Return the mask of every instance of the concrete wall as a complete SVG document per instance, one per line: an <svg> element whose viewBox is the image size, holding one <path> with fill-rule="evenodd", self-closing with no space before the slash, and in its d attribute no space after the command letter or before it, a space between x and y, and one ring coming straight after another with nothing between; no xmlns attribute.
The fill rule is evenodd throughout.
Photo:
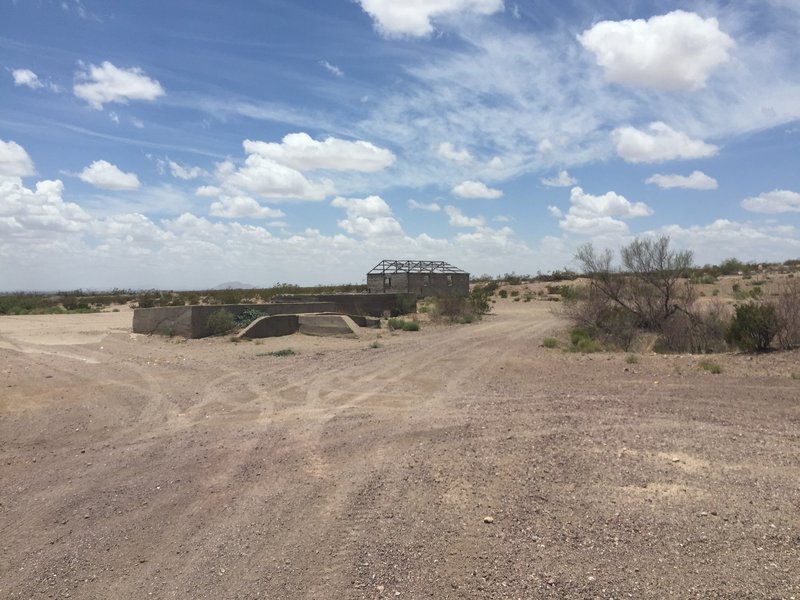
<svg viewBox="0 0 800 600"><path fill-rule="evenodd" d="M372 293L368 294L348 294L286 295L276 296L273 300L277 303L320 302L331 302L336 305L332 312L342 313L350 315L360 315L376 317L382 316L384 312L390 312L397 306L398 300L396 293ZM416 312L416 307L413 301L405 303L410 304L411 312Z"/></svg>
<svg viewBox="0 0 800 600"><path fill-rule="evenodd" d="M259 318L238 335L240 337L258 339L256 338L276 337L294 334L299 330L299 315L288 315L276 315Z"/></svg>
<svg viewBox="0 0 800 600"><path fill-rule="evenodd" d="M465 295L469 293L469 273L464 273L395 273L391 274L367 274L367 284L371 292L381 293L394 292L402 292L415 293L420 297L452 295Z"/></svg>
<svg viewBox="0 0 800 600"><path fill-rule="evenodd" d="M133 319L133 332L148 334L156 333L172 335L178 335L189 338L201 338L209 335L207 324L208 318L212 313L225 309L236 317L249 309L254 309L266 315L329 312L338 312L335 303L329 302L303 302L287 304L255 304L161 307L135 309Z"/></svg>

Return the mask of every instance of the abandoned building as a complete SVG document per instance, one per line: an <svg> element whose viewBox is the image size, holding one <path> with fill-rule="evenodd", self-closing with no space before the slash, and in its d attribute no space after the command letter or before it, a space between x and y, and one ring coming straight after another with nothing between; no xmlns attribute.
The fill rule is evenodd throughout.
<svg viewBox="0 0 800 600"><path fill-rule="evenodd" d="M370 293L415 293L420 297L454 295L465 295L469 293L469 273L442 261L390 260L383 260L367 273L367 283Z"/></svg>

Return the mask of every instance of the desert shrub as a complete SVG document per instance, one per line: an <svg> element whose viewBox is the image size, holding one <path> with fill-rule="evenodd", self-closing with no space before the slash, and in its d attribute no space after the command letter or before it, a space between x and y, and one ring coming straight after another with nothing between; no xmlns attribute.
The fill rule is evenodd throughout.
<svg viewBox="0 0 800 600"><path fill-rule="evenodd" d="M475 320L475 316L470 313L466 313L461 319L460 323L465 324L469 324L474 322Z"/></svg>
<svg viewBox="0 0 800 600"><path fill-rule="evenodd" d="M489 313L491 310L489 299L492 293L485 288L475 288L470 293L467 300L469 306L470 312L473 316L480 316Z"/></svg>
<svg viewBox="0 0 800 600"><path fill-rule="evenodd" d="M256 320L266 315L257 309L253 308L247 308L235 318L235 327L239 329L246 327Z"/></svg>
<svg viewBox="0 0 800 600"><path fill-rule="evenodd" d="M596 328L609 345L626 351L629 350L635 339L637 334L637 324L635 315L621 307L610 305L603 308L600 312L595 320L595 324Z"/></svg>
<svg viewBox="0 0 800 600"><path fill-rule="evenodd" d="M570 333L570 339L571 345L567 350L572 352L591 353L602 351L602 345L596 338L598 332L596 328L592 327L574 327Z"/></svg>
<svg viewBox="0 0 800 600"><path fill-rule="evenodd" d="M510 285L518 285L522 282L523 276L517 275L514 273L506 273L502 278Z"/></svg>
<svg viewBox="0 0 800 600"><path fill-rule="evenodd" d="M508 296L508 291L504 289L503 289L499 291L498 294L501 298L507 298Z"/></svg>
<svg viewBox="0 0 800 600"><path fill-rule="evenodd" d="M404 331L419 331L420 327L418 322L412 321L407 321L403 324L402 329Z"/></svg>
<svg viewBox="0 0 800 600"><path fill-rule="evenodd" d="M626 364L637 364L639 363L639 359L637 355L633 354L628 354L625 359Z"/></svg>
<svg viewBox="0 0 800 600"><path fill-rule="evenodd" d="M416 304L417 298L415 294L403 293L397 293L395 299L395 304L391 312L393 317L408 314L416 311Z"/></svg>
<svg viewBox="0 0 800 600"><path fill-rule="evenodd" d="M723 370L720 364L709 359L704 359L699 362L698 366L702 369L707 371L713 374L721 374Z"/></svg>
<svg viewBox="0 0 800 600"><path fill-rule="evenodd" d="M483 286L475 286L474 291L479 289L485 291L488 295L492 295L500 286L500 282L494 280L486 282Z"/></svg>
<svg viewBox="0 0 800 600"><path fill-rule="evenodd" d="M737 305L735 309L735 315L726 333L726 340L746 352L765 351L769 349L772 341L780 329L776 310L774 305L751 302L750 303Z"/></svg>
<svg viewBox="0 0 800 600"><path fill-rule="evenodd" d="M787 278L779 289L778 297L775 303L775 308L779 326L776 336L778 344L782 349L788 349L800 346L800 280Z"/></svg>
<svg viewBox="0 0 800 600"><path fill-rule="evenodd" d="M283 349L266 353L267 356L281 357L292 356L297 354L293 349L289 348Z"/></svg>
<svg viewBox="0 0 800 600"><path fill-rule="evenodd" d="M513 297L518 297L520 293L518 290L513 290L510 292L510 296Z"/></svg>
<svg viewBox="0 0 800 600"><path fill-rule="evenodd" d="M552 337L549 337L544 339L542 345L546 348L551 348L549 349L557 348L559 344L558 340L557 339Z"/></svg>
<svg viewBox="0 0 800 600"><path fill-rule="evenodd" d="M215 311L209 316L206 324L209 335L222 335L228 333L236 328L236 321L232 313L224 309Z"/></svg>
<svg viewBox="0 0 800 600"><path fill-rule="evenodd" d="M433 319L445 319L451 322L456 322L462 320L464 315L470 312L467 298L463 296L442 296L436 299L432 313Z"/></svg>
<svg viewBox="0 0 800 600"><path fill-rule="evenodd" d="M729 307L719 300L713 300L698 306L693 305L689 311L677 313L666 320L662 326L660 334L656 343L658 352L684 352L701 353L727 351L726 334L730 320Z"/></svg>
<svg viewBox="0 0 800 600"><path fill-rule="evenodd" d="M401 318L391 317L393 318L388 319L388 328L391 330L402 330L405 323L405 320Z"/></svg>

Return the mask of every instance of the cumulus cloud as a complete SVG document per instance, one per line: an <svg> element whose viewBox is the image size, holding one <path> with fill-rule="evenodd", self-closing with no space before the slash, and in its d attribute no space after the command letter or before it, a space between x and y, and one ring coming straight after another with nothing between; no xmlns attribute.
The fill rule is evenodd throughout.
<svg viewBox="0 0 800 600"><path fill-rule="evenodd" d="M346 209L347 219L338 220L337 225L348 233L364 237L387 236L395 236L404 235L401 225L392 215L391 207L379 196L373 195L362 199L338 197L331 202L331 206Z"/></svg>
<svg viewBox="0 0 800 600"><path fill-rule="evenodd" d="M126 173L121 170L115 165L103 160L96 160L88 166L79 174L79 178L83 181L95 187L109 190L124 191L137 190L141 185L136 173Z"/></svg>
<svg viewBox="0 0 800 600"><path fill-rule="evenodd" d="M44 83L41 82L38 77L33 71L26 69L17 69L12 71L12 76L14 80L14 84L17 86L24 86L33 89L38 89L44 87Z"/></svg>
<svg viewBox="0 0 800 600"><path fill-rule="evenodd" d="M322 169L340 171L377 172L391 166L395 161L395 156L390 150L378 147L367 141L350 141L329 137L322 141L315 140L304 132L287 134L280 143L245 140L244 147L248 154L262 156L283 165L302 171Z"/></svg>
<svg viewBox="0 0 800 600"><path fill-rule="evenodd" d="M73 90L75 96L84 100L94 109L102 110L105 103L118 103L125 104L130 100L139 100L152 101L166 93L159 82L145 75L141 68L135 67L127 69L119 68L105 60L100 66L93 65L83 66L83 70L76 73L76 81Z"/></svg>
<svg viewBox="0 0 800 600"><path fill-rule="evenodd" d="M481 15L489 15L504 9L503 0L404 0L400 3L396 0L358 0L363 10L371 16L379 32L386 37L408 36L415 37L427 36L433 32L432 19L448 17L462 13L471 13Z"/></svg>
<svg viewBox="0 0 800 600"><path fill-rule="evenodd" d="M457 185L452 189L452 193L460 198L473 199L496 199L503 196L503 192L496 189L490 188L480 181L468 180Z"/></svg>
<svg viewBox="0 0 800 600"><path fill-rule="evenodd" d="M441 207L436 203L422 203L412 199L408 201L408 206L413 210L422 210L430 212L437 212L441 211Z"/></svg>
<svg viewBox="0 0 800 600"><path fill-rule="evenodd" d="M741 204L743 208L752 212L772 214L794 212L800 212L800 193L787 190L775 190L758 195L760 196L746 198Z"/></svg>
<svg viewBox="0 0 800 600"><path fill-rule="evenodd" d="M209 215L225 218L268 218L272 219L284 217L285 213L277 209L262 206L257 201L250 197L246 196L229 196L223 195L215 202L210 205Z"/></svg>
<svg viewBox="0 0 800 600"><path fill-rule="evenodd" d="M444 211L448 217L448 221L451 226L463 228L466 227L483 227L485 223L484 219L480 217L466 217L457 207L451 206L445 206Z"/></svg>
<svg viewBox="0 0 800 600"><path fill-rule="evenodd" d="M472 155L470 154L468 150L464 149L457 150L451 142L442 142L437 149L437 155L441 158L450 161L462 164L470 163L473 159Z"/></svg>
<svg viewBox="0 0 800 600"><path fill-rule="evenodd" d="M35 171L33 163L30 157L23 147L13 141L5 141L0 138L0 176L22 177L33 175Z"/></svg>
<svg viewBox="0 0 800 600"><path fill-rule="evenodd" d="M694 159L712 156L718 152L718 147L700 140L693 139L683 132L676 131L663 122L658 121L650 124L646 132L630 126L621 127L616 129L612 132L612 138L615 143L617 154L627 162L640 163L659 162L680 159Z"/></svg>
<svg viewBox="0 0 800 600"><path fill-rule="evenodd" d="M559 222L559 226L564 230L572 233L602 235L624 234L628 232L628 225L620 219L627 219L652 215L653 210L643 202L632 203L623 196L611 191L599 196L586 193L581 187L575 186L570 193L570 207L568 211ZM561 211L555 207L549 207L551 214L556 217L560 216Z"/></svg>
<svg viewBox="0 0 800 600"><path fill-rule="evenodd" d="M569 175L568 170L560 170L557 176L550 178L542 178L541 180L544 185L552 187L568 187L576 184L577 180Z"/></svg>
<svg viewBox="0 0 800 600"><path fill-rule="evenodd" d="M173 177L185 180L190 180L195 179L206 174L204 170L196 166L183 165L168 159L167 163Z"/></svg>
<svg viewBox="0 0 800 600"><path fill-rule="evenodd" d="M674 174L655 174L647 179L646 183L654 184L664 189L675 188L682 188L700 190L710 190L717 189L718 185L716 180L700 171L695 170L690 175L685 176Z"/></svg>
<svg viewBox="0 0 800 600"><path fill-rule="evenodd" d="M729 52L734 46L734 40L719 28L719 24L716 18L703 18L696 13L677 10L667 14L653 17L647 20L601 21L577 37L584 47L594 53L598 65L602 67L608 81L631 85L647 86L668 90L694 90L704 87L709 76L716 67L730 59Z"/></svg>
<svg viewBox="0 0 800 600"><path fill-rule="evenodd" d="M86 231L92 218L76 204L64 202L62 198L63 184L60 180L38 182L34 189L26 188L19 177L0 177L0 228L5 234L36 239L46 236L48 232L77 232Z"/></svg>
<svg viewBox="0 0 800 600"><path fill-rule="evenodd" d="M231 161L224 161L217 164L214 175L218 182L217 186L201 186L197 191L198 195L212 196L224 193L231 196L246 195L255 195L276 200L305 200L320 201L336 192L333 182L328 179L322 179L318 181L309 180L299 171L260 154L249 153L242 166L238 167ZM250 146L245 142L245 149Z"/></svg>

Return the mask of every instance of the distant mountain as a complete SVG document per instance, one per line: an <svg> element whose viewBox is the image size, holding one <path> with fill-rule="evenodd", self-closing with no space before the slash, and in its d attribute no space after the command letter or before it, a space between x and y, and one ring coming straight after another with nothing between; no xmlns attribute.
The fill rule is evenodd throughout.
<svg viewBox="0 0 800 600"><path fill-rule="evenodd" d="M241 282L235 281L220 284L211 289L216 290L239 289L255 289L258 287L253 285Z"/></svg>

